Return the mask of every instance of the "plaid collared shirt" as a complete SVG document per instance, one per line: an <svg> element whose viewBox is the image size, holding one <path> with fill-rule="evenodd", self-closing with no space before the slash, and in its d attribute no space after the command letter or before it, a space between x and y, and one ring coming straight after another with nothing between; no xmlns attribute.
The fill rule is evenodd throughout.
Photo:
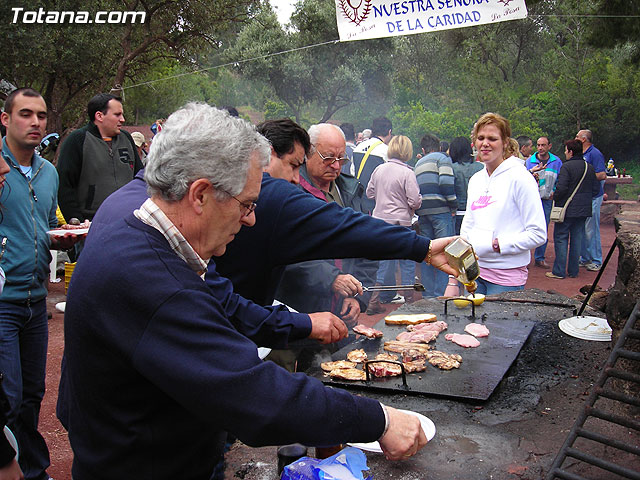
<svg viewBox="0 0 640 480"><path fill-rule="evenodd" d="M166 239L174 252L190 266L199 275L204 278L208 263L202 259L171 221L157 205L149 198L142 204L140 208L134 211L134 215L141 221L159 231Z"/></svg>

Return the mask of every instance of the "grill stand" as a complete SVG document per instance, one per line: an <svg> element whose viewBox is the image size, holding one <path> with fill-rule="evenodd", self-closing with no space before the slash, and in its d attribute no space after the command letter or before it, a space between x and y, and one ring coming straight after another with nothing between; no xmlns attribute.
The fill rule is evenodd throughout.
<svg viewBox="0 0 640 480"><path fill-rule="evenodd" d="M607 361L602 372L587 401L554 461L545 480L552 480L556 478L575 480L586 480L581 476L562 469L563 462L569 457L611 472L628 479L640 480L640 471L613 462L610 454L608 459L602 459L573 447L578 438L583 438L627 452L640 458L640 446L609 437L585 428L585 422L591 417L622 426L640 432L640 421L635 417L610 413L594 407L597 400L602 397L614 400L632 407L640 408L640 399L623 393L612 390L610 386L604 387L609 378L616 378L640 385L640 375L613 367L619 358L623 358L640 362L640 353L625 349L624 345L628 339L640 339L640 330L636 329L635 325L640 316L640 302L638 302L623 329L620 336ZM625 413L626 408L621 408L621 412Z"/></svg>

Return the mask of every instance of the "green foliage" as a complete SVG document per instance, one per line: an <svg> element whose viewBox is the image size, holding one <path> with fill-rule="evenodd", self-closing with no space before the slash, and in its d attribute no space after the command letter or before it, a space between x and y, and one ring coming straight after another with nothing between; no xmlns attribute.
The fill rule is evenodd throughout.
<svg viewBox="0 0 640 480"><path fill-rule="evenodd" d="M373 99L373 108L384 102L390 89L390 83L387 74L391 67L390 55L392 42L386 39L363 42L332 43L338 37L335 19L335 6L329 2L317 0L302 0L296 13L291 18L291 30L285 32L278 23L275 15L269 5L265 6L240 33L236 43L228 52L228 61L238 61L238 72L254 80L267 83L299 123L309 118L310 123L323 122L333 118L336 114L345 115L346 109ZM272 55L287 50L294 50L281 55ZM310 45L317 45L312 48L305 48ZM386 103L385 110L390 104Z"/></svg>
<svg viewBox="0 0 640 480"><path fill-rule="evenodd" d="M150 124L159 118L165 118L172 112L191 101L197 101L221 105L218 85L204 73L190 74L188 70L176 60L170 59L165 59L156 63L153 69L147 74L140 78L140 86L125 90L125 117L133 124Z"/></svg>
<svg viewBox="0 0 640 480"><path fill-rule="evenodd" d="M266 100L264 107L264 111L265 119L276 119L288 117L291 117L291 113L288 108L286 104L279 102L271 100Z"/></svg>
<svg viewBox="0 0 640 480"><path fill-rule="evenodd" d="M66 128L75 126L85 121L86 102L97 92L108 91L115 86L136 83L137 79L147 76L150 69L159 59L174 58L188 64L193 62L192 53L212 44L221 47L236 24L245 21L248 8L258 0L204 0L180 2L173 0L147 0L141 4L138 0L44 0L36 3L13 0L6 0L0 10L0 21L3 25L3 60L0 64L0 77L17 86L32 86L41 91L49 107L49 129L61 132ZM87 11L90 19L97 12L146 11L145 23L99 24L62 24L13 22L13 7L36 10L40 7L45 11Z"/></svg>
<svg viewBox="0 0 640 480"><path fill-rule="evenodd" d="M420 152L420 141L424 134L429 133L434 134L443 140L450 140L459 136L470 136L472 126L477 117L471 117L462 110L451 110L447 109L440 113L426 110L424 106L419 102L410 105L408 108L396 107L392 109L392 114L391 118L393 125L393 130L394 134L409 136L414 146L414 153Z"/></svg>

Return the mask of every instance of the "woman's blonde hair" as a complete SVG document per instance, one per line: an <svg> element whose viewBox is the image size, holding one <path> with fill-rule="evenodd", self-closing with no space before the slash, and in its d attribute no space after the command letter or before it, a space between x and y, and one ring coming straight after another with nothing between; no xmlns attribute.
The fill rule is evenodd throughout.
<svg viewBox="0 0 640 480"><path fill-rule="evenodd" d="M475 143L479 131L487 125L495 125L498 130L499 130L504 147L503 155L507 158L507 157L511 156L511 153L507 154L510 148L511 127L509 121L504 117L498 114L490 112L487 112L480 117L474 126L472 134L472 141Z"/></svg>
<svg viewBox="0 0 640 480"><path fill-rule="evenodd" d="M511 137L509 140L507 147L505 148L504 157L508 158L512 156L519 157L519 145L516 139L515 139Z"/></svg>
<svg viewBox="0 0 640 480"><path fill-rule="evenodd" d="M402 135L395 135L391 140L388 145L387 157L390 159L394 158L402 161L406 163L413 158L413 148L411 140L407 137Z"/></svg>
<svg viewBox="0 0 640 480"><path fill-rule="evenodd" d="M492 124L496 126L500 131L502 140L506 143L511 136L511 129L509 121L501 115L492 112L488 112L481 116L474 126L473 133L473 141L475 142L479 130L487 125Z"/></svg>

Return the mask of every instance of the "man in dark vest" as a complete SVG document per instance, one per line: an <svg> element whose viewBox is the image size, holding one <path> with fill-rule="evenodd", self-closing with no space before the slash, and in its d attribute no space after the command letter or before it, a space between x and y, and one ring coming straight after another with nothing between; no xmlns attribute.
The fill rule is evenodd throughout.
<svg viewBox="0 0 640 480"><path fill-rule="evenodd" d="M88 104L89 124L73 132L63 141L58 162L58 170L60 181L58 197L59 206L66 220L76 218L81 221L87 219L91 220L101 203L112 193L129 182L142 166L134 141L129 133L121 129L124 122L122 99L110 94L102 93L93 97Z"/></svg>

